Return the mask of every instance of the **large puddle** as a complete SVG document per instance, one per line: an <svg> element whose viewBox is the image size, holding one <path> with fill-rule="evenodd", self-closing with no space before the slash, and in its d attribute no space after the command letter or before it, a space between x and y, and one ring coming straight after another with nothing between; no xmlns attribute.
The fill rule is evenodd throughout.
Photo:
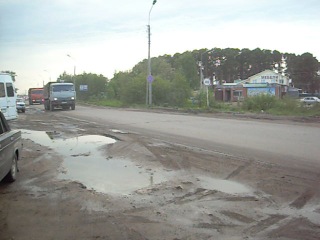
<svg viewBox="0 0 320 240"><path fill-rule="evenodd" d="M252 193L252 190L242 184L233 181L221 179L216 179L204 176L200 176L196 178L200 181L201 186L206 189L215 190L229 194L248 194Z"/></svg>
<svg viewBox="0 0 320 240"><path fill-rule="evenodd" d="M129 160L116 158L118 159L109 158L99 149L104 146L115 143L117 141L108 137L97 135L88 135L71 138L65 138L57 132L45 132L39 131L21 130L23 138L31 140L41 145L49 147L59 153L63 158L63 171L58 175L59 179L64 179L78 181L85 185L88 189L92 189L99 192L107 193L128 194L138 189L151 186L166 181L166 172L155 172L136 165Z"/></svg>
<svg viewBox="0 0 320 240"><path fill-rule="evenodd" d="M63 159L62 170L57 177L60 179L71 180L79 182L88 188L102 193L129 194L139 189L151 187L156 184L164 182L171 179L176 174L186 181L190 181L193 177L183 173L171 172L159 169L156 171L139 166L127 159L113 158L108 157L104 148L106 145L116 143L115 139L109 137L97 135L87 135L70 138L65 138L60 132L49 132L25 130L21 130L23 138L31 140L41 145L49 147L61 155ZM199 184L202 188L220 191L229 194L249 194L252 190L241 184L233 181L217 179L205 176L199 176L194 183Z"/></svg>

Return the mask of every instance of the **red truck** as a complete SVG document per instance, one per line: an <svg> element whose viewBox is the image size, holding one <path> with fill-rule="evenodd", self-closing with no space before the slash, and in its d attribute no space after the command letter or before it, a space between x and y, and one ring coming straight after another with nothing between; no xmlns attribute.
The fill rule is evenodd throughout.
<svg viewBox="0 0 320 240"><path fill-rule="evenodd" d="M32 105L35 103L43 104L44 101L43 88L29 88L28 92L29 104Z"/></svg>

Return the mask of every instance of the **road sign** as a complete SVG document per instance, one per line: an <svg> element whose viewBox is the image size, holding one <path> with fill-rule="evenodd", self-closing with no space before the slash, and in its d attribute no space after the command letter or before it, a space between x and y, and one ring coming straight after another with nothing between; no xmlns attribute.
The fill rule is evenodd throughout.
<svg viewBox="0 0 320 240"><path fill-rule="evenodd" d="M211 83L210 79L206 78L206 80L205 78L203 82L205 86L207 86L211 85Z"/></svg>
<svg viewBox="0 0 320 240"><path fill-rule="evenodd" d="M147 79L149 83L153 82L154 79L152 75L149 75L147 78Z"/></svg>

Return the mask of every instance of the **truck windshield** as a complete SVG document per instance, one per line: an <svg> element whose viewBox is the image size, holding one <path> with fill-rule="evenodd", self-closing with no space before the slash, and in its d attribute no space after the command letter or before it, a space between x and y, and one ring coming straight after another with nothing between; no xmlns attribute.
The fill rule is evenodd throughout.
<svg viewBox="0 0 320 240"><path fill-rule="evenodd" d="M32 89L31 94L43 94L43 90L33 90Z"/></svg>
<svg viewBox="0 0 320 240"><path fill-rule="evenodd" d="M74 89L73 85L54 85L56 86L52 86L52 91L54 92L69 91L74 91Z"/></svg>

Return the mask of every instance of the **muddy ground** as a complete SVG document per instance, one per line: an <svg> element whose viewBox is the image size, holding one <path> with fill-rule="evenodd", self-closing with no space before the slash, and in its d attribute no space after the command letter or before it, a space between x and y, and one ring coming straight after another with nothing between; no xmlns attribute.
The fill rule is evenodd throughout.
<svg viewBox="0 0 320 240"><path fill-rule="evenodd" d="M20 114L18 120L10 123L13 128L22 129L24 146L19 164L20 168L17 181L12 184L0 183L0 239L28 240L47 239L171 239L305 239L316 240L320 239L320 169L316 167L311 169L298 169L294 166L281 166L248 159L174 145L145 137L136 133L123 132L82 121L71 121L60 114L43 111L39 108L30 107L25 114ZM105 137L110 142L102 145L97 135ZM72 152L76 148L72 144L77 144L77 152ZM91 136L83 141L82 136ZM97 147L91 147L90 142Z"/></svg>

